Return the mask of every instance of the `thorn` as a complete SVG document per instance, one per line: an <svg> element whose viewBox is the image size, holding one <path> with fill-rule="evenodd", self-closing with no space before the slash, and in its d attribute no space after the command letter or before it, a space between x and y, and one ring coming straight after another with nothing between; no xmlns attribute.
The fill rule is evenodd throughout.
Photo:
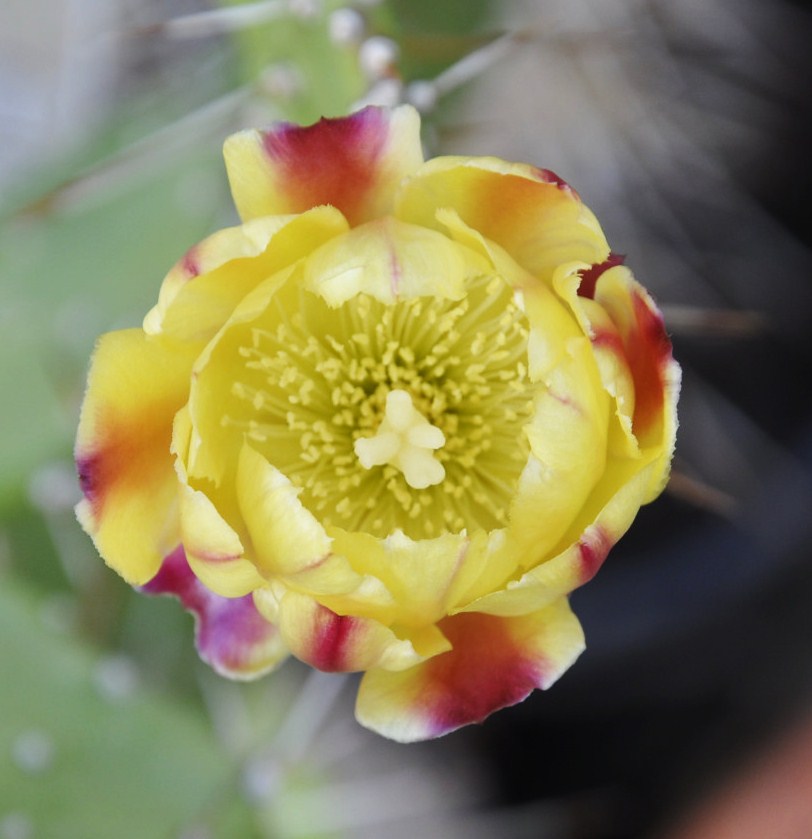
<svg viewBox="0 0 812 839"><path fill-rule="evenodd" d="M714 309L678 305L662 305L661 310L669 331L680 334L731 337L751 337L765 332L769 326L769 321L764 313L752 310Z"/></svg>
<svg viewBox="0 0 812 839"><path fill-rule="evenodd" d="M733 519L738 509L738 501L733 496L679 470L673 470L666 491L673 496L726 519Z"/></svg>
<svg viewBox="0 0 812 839"><path fill-rule="evenodd" d="M293 3L288 0L262 0L262 1L236 6L227 7L175 17L137 30L135 34L140 35L153 36L157 35L171 39L180 40L209 37L263 24L293 12Z"/></svg>

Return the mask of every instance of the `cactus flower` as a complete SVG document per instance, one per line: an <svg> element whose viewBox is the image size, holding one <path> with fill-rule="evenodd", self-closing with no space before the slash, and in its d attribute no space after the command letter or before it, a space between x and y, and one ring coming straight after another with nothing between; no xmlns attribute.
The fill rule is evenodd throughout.
<svg viewBox="0 0 812 839"><path fill-rule="evenodd" d="M487 157L441 157L423 161L417 112L406 106L391 110L371 108L306 127L285 124L237 133L225 142L225 163L241 224L215 233L189 250L169 272L141 328L107 333L95 348L75 446L82 491L77 515L105 561L127 581L149 593L173 593L196 616L198 650L219 673L249 679L276 667L289 654L324 671L362 671L355 714L362 724L400 742L435 737L476 721L553 683L581 653L585 639L566 596L594 575L642 506L659 495L668 477L675 437L679 372L657 307L608 244L596 219L571 187L547 170Z"/></svg>

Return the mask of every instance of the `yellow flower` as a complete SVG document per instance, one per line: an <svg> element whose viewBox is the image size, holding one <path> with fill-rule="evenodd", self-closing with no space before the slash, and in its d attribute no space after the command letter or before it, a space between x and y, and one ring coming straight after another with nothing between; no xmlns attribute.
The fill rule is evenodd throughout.
<svg viewBox="0 0 812 839"><path fill-rule="evenodd" d="M567 594L593 576L641 505L655 499L665 484L674 445L679 372L655 304L610 249L596 220L569 186L546 170L489 158L445 157L422 161L417 112L406 106L390 111L373 108L304 128L286 124L235 134L225 144L226 166L242 224L216 233L190 250L170 271L142 328L108 333L95 349L75 453L84 495L77 514L105 560L131 584L177 595L196 615L200 655L225 674L246 679L271 669L289 653L324 671L364 671L356 709L360 723L403 742L432 737L476 721L553 683L583 650L583 631L568 606Z"/></svg>

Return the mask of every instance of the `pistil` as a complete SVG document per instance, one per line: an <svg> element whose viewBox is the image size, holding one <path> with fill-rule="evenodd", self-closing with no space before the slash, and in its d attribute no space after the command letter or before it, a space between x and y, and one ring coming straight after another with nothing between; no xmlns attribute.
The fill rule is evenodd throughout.
<svg viewBox="0 0 812 839"><path fill-rule="evenodd" d="M411 395L406 390L394 389L387 394L384 417L375 435L371 437L356 439L354 449L359 462L366 469L389 464L397 468L403 475L408 485L414 489L423 489L441 483L445 476L445 469L432 453L445 444L445 436L439 428L431 424L414 406Z"/></svg>

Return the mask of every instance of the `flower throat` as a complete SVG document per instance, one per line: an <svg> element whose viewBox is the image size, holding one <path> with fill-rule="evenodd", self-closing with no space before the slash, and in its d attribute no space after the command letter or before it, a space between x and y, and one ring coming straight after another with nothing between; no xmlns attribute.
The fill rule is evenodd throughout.
<svg viewBox="0 0 812 839"><path fill-rule="evenodd" d="M417 297L387 305L363 293L332 309L317 295L298 287L295 306L285 306L278 297L263 317L249 328L239 352L241 368L223 424L241 430L253 445L300 488L302 501L323 523L384 537L398 528L413 538L426 538L475 526L491 529L507 524L508 506L529 450L522 428L531 417L533 388L527 374L527 322L508 285L498 276L477 277L462 300Z"/></svg>

